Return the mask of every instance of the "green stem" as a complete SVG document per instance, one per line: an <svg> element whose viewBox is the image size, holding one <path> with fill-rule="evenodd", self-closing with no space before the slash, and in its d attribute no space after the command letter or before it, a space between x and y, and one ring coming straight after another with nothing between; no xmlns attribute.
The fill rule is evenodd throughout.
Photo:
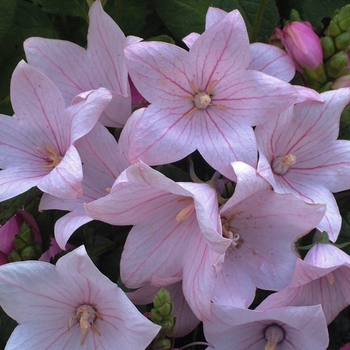
<svg viewBox="0 0 350 350"><path fill-rule="evenodd" d="M251 31L250 37L250 41L251 43L255 42L257 38L257 34L258 34L265 9L267 1L268 0L261 0L259 6L254 22L253 27Z"/></svg>

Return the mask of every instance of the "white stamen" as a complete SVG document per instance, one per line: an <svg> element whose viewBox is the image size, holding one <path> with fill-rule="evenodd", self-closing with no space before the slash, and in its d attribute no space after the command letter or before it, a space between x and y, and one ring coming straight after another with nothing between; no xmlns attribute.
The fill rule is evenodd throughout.
<svg viewBox="0 0 350 350"><path fill-rule="evenodd" d="M264 334L267 341L264 350L275 350L278 343L280 343L284 338L284 330L279 326L275 324L266 328Z"/></svg>
<svg viewBox="0 0 350 350"><path fill-rule="evenodd" d="M80 344L82 345L84 342L87 333L90 329L99 335L101 335L101 334L97 329L94 324L96 317L101 320L103 319L101 317L93 306L86 304L82 304L84 305L79 306L76 312L76 316L71 317L68 321L68 329L70 332L70 328L72 320L75 319L78 321L82 332L82 336Z"/></svg>
<svg viewBox="0 0 350 350"><path fill-rule="evenodd" d="M296 156L295 156L291 154L288 155L276 157L273 161L271 165L272 168L274 173L279 175L283 175L284 174L289 170L290 166L296 163Z"/></svg>

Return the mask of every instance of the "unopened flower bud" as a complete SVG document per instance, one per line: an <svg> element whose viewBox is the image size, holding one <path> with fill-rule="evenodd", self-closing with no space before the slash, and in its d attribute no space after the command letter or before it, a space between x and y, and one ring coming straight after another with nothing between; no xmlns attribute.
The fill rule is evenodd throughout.
<svg viewBox="0 0 350 350"><path fill-rule="evenodd" d="M21 256L19 252L20 251L14 250L8 254L7 258L9 262L12 262L23 261Z"/></svg>
<svg viewBox="0 0 350 350"><path fill-rule="evenodd" d="M156 295L153 301L154 307L157 308L161 306L166 303L171 303L170 294L165 288L161 288Z"/></svg>
<svg viewBox="0 0 350 350"><path fill-rule="evenodd" d="M335 38L335 44L336 48L340 51L343 50L347 51L350 45L350 32L344 32Z"/></svg>
<svg viewBox="0 0 350 350"><path fill-rule="evenodd" d="M307 22L291 22L284 27L282 31L282 42L285 46L287 52L296 63L296 68L300 71L305 67L316 69L323 61L323 53L319 37L315 33L312 29L311 24Z"/></svg>
<svg viewBox="0 0 350 350"><path fill-rule="evenodd" d="M325 60L329 59L330 57L334 55L335 51L335 45L334 41L331 37L327 36L320 38L321 42L321 45L323 49L323 56Z"/></svg>
<svg viewBox="0 0 350 350"><path fill-rule="evenodd" d="M160 338L162 339L157 339L153 342L152 346L153 350L167 350L171 349L172 345L171 340L167 338Z"/></svg>
<svg viewBox="0 0 350 350"><path fill-rule="evenodd" d="M341 51L332 56L326 63L325 65L326 71L328 76L332 78L337 78L341 76L346 71L348 64L348 54L342 51Z"/></svg>
<svg viewBox="0 0 350 350"><path fill-rule="evenodd" d="M175 329L176 321L175 317L171 317L169 318L162 322L161 322L160 326L163 328L161 330L162 334L166 335L170 335L174 330Z"/></svg>
<svg viewBox="0 0 350 350"><path fill-rule="evenodd" d="M339 12L336 17L337 21L337 23L340 29L345 32L346 31L348 31L350 27L350 4L344 6Z"/></svg>
<svg viewBox="0 0 350 350"><path fill-rule="evenodd" d="M42 254L42 250L40 245L39 244L35 244L35 245L25 247L20 253L22 260L37 260Z"/></svg>
<svg viewBox="0 0 350 350"><path fill-rule="evenodd" d="M25 242L27 243L27 245L33 244L35 239L33 231L31 227L28 223L24 222L23 222L21 226L17 235L18 236Z"/></svg>
<svg viewBox="0 0 350 350"><path fill-rule="evenodd" d="M331 36L331 37L335 38L342 33L338 25L332 20L331 20L329 25L325 33L327 36Z"/></svg>

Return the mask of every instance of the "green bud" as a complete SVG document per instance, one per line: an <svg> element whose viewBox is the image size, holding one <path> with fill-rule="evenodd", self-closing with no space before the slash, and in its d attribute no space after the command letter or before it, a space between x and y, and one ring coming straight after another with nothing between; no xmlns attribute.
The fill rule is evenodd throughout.
<svg viewBox="0 0 350 350"><path fill-rule="evenodd" d="M13 250L7 257L8 261L11 262L23 261L21 256L19 252L17 250Z"/></svg>
<svg viewBox="0 0 350 350"><path fill-rule="evenodd" d="M331 20L331 21L328 27L325 32L327 36L330 36L334 38L341 34L341 31L337 24L333 21L335 20Z"/></svg>
<svg viewBox="0 0 350 350"><path fill-rule="evenodd" d="M332 89L332 86L333 82L331 81L329 82L328 82L321 87L318 91L320 93L328 91Z"/></svg>
<svg viewBox="0 0 350 350"><path fill-rule="evenodd" d="M347 69L348 61L348 56L345 52L341 51L332 56L326 63L325 65L326 71L328 76L335 79L342 75L346 70Z"/></svg>
<svg viewBox="0 0 350 350"><path fill-rule="evenodd" d="M321 42L321 44L323 51L323 56L326 60L332 56L335 52L335 48L334 41L331 37L327 36L320 38Z"/></svg>
<svg viewBox="0 0 350 350"><path fill-rule="evenodd" d="M25 241L17 234L16 236L15 234L14 241L14 245L16 250L20 251L26 247L27 246L27 242Z"/></svg>
<svg viewBox="0 0 350 350"><path fill-rule="evenodd" d="M157 308L158 313L164 318L171 316L172 316L173 312L173 303L167 303Z"/></svg>
<svg viewBox="0 0 350 350"><path fill-rule="evenodd" d="M337 15L337 23L341 30L344 31L344 32L349 30L350 28L350 3L342 8L341 9Z"/></svg>
<svg viewBox="0 0 350 350"><path fill-rule="evenodd" d="M350 32L344 32L335 38L335 44L336 48L340 51L345 50L343 51L348 51L350 43Z"/></svg>
<svg viewBox="0 0 350 350"><path fill-rule="evenodd" d="M21 226L19 230L18 236L22 239L29 245L34 243L34 234L31 227L28 223L24 222Z"/></svg>
<svg viewBox="0 0 350 350"><path fill-rule="evenodd" d="M153 308L152 310L151 308L150 315L150 319L151 319L153 323L155 323L159 325L163 319L163 318L155 308Z"/></svg>
<svg viewBox="0 0 350 350"><path fill-rule="evenodd" d="M160 332L164 335L169 335L174 331L176 323L176 317L171 317L163 321L159 324L162 328Z"/></svg>
<svg viewBox="0 0 350 350"><path fill-rule="evenodd" d="M20 253L22 260L37 260L41 255L42 254L40 244L39 247L40 247L39 249L37 245L32 245L34 246L28 246L23 249L22 250Z"/></svg>
<svg viewBox="0 0 350 350"><path fill-rule="evenodd" d="M154 307L157 308L161 306L166 303L171 303L170 294L165 288L161 288L156 295L153 301Z"/></svg>
<svg viewBox="0 0 350 350"><path fill-rule="evenodd" d="M325 69L323 63L322 63L315 69L304 67L303 72L307 79L310 81L318 82L320 84L325 84L323 83L327 82L327 78L325 74Z"/></svg>
<svg viewBox="0 0 350 350"><path fill-rule="evenodd" d="M172 345L171 340L167 338L160 338L162 339L158 339L154 340L154 341L152 345L153 350L167 350L171 349Z"/></svg>

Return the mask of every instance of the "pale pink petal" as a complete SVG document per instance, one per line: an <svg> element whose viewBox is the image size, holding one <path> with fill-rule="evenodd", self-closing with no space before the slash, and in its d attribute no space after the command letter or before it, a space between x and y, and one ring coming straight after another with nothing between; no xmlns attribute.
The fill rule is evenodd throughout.
<svg viewBox="0 0 350 350"><path fill-rule="evenodd" d="M18 119L26 123L28 128L32 130L32 138L34 135L40 135L40 141L43 145L37 144L39 146L52 145L62 156L68 147L71 141L69 132L66 131L70 126L67 119L63 115L65 111L65 105L61 94L55 85L43 74L36 69L21 61L17 66L13 74L11 81L11 100L14 111Z"/></svg>
<svg viewBox="0 0 350 350"><path fill-rule="evenodd" d="M66 41L33 37L28 39L24 43L24 48L28 63L44 72L51 80L55 81L55 84L61 92L65 100L67 106L71 104L73 97L87 90L91 90L92 86L89 76L89 69L86 63L87 58L85 49L73 43Z"/></svg>
<svg viewBox="0 0 350 350"><path fill-rule="evenodd" d="M338 236L341 226L341 218L337 204L333 195L328 189L320 185L315 182L305 181L305 177L297 173L290 176L276 177L276 182L275 191L281 193L292 193L306 202L311 203L315 203L326 204L326 211L324 216L317 226L321 231L326 231L328 234L331 241L335 242Z"/></svg>
<svg viewBox="0 0 350 350"><path fill-rule="evenodd" d="M0 171L0 185L1 189L0 196L0 202L16 196L20 194L25 192L31 188L37 186L41 179L42 179L43 173L42 169L37 169L37 171L32 169L17 167L9 169L3 170Z"/></svg>
<svg viewBox="0 0 350 350"><path fill-rule="evenodd" d="M107 15L102 6L101 2L94 2L90 9L89 14L90 20L88 34L88 45L87 54L90 66L95 68L89 72L95 83L100 82L101 86L93 86L96 88L102 86L122 95L129 96L130 91L128 81L128 73L125 61L123 58L123 53L125 41L125 35L111 17ZM130 111L130 99L128 102ZM122 108L123 105L118 106ZM110 43L116 43L113 45Z"/></svg>
<svg viewBox="0 0 350 350"><path fill-rule="evenodd" d="M93 91L87 96L85 101L83 100L79 103L77 103L67 108L67 113L70 117L72 121L72 142L73 142L85 135L92 129L97 122L101 114L105 108L110 102L112 97L110 92L104 88L100 88L97 90Z"/></svg>
<svg viewBox="0 0 350 350"><path fill-rule="evenodd" d="M240 13L236 9L228 14L221 20L207 30L195 41L190 50L188 71L192 73L193 68L195 69L194 74L194 82L196 87L201 91L205 91L209 83L214 80L220 82L223 78L232 79L232 75L239 70L246 69L249 63L249 40L244 21Z"/></svg>
<svg viewBox="0 0 350 350"><path fill-rule="evenodd" d="M198 38L201 35L199 34L194 32L190 34L183 38L182 40L186 45L189 48L191 48L193 44Z"/></svg>
<svg viewBox="0 0 350 350"><path fill-rule="evenodd" d="M325 268L347 264L350 266L350 256L340 249L334 245L330 243L320 243L316 244L309 250L304 259L304 261L311 265L323 268Z"/></svg>
<svg viewBox="0 0 350 350"><path fill-rule="evenodd" d="M325 268L314 266L300 260L298 260L293 278L290 284L284 289L271 295L267 298L258 306L257 310L267 310L273 308L288 306L305 306L321 304L326 318L327 324L331 323L341 310L350 304L350 300L348 291L350 287L350 265L346 263L336 266Z"/></svg>
<svg viewBox="0 0 350 350"><path fill-rule="evenodd" d="M40 180L37 185L39 189L45 192L54 196L66 198L74 198L79 196L83 193L82 186L82 182L83 178L81 162L80 157L74 145L70 146L65 155L59 164L51 170L51 172Z"/></svg>
<svg viewBox="0 0 350 350"><path fill-rule="evenodd" d="M221 113L221 109L234 116L234 119L240 123L253 126L257 125L272 119L273 120L272 116L276 116L292 104L296 99L298 94L295 88L291 85L278 79L263 73L256 71L246 70L248 71L241 70L230 76L226 74L220 81L220 86L218 83L212 90L213 97L212 99L213 103L218 105Z"/></svg>
<svg viewBox="0 0 350 350"><path fill-rule="evenodd" d="M276 325L281 327L284 331L285 337L278 345L280 349L287 350L298 350L311 349L326 350L329 341L326 322L320 305L305 307L291 307L279 308L263 311L256 311L212 304L212 323L204 323L204 331L207 341L215 346L216 350L238 349L241 350L263 349L267 343L264 332L269 325Z"/></svg>
<svg viewBox="0 0 350 350"><path fill-rule="evenodd" d="M212 26L217 22L223 19L227 14L227 12L221 9L213 7L209 7L206 16L206 26L205 28L206 30Z"/></svg>
<svg viewBox="0 0 350 350"><path fill-rule="evenodd" d="M175 275L182 271L183 266L183 262L179 259L179 255L184 256L189 248L188 239L197 232L200 233L195 217L193 216L180 223L176 221L175 217L182 208L179 203L177 212L176 207L172 206L174 213L169 213L169 209L160 211L160 207L157 211L160 217L167 218L164 220L152 220L153 224L145 221L145 225L138 225L133 227L129 234L123 250L120 266L121 266L121 278L124 284L130 288L138 288L150 281L152 276L156 276L161 278Z"/></svg>
<svg viewBox="0 0 350 350"><path fill-rule="evenodd" d="M186 251L184 250L185 259L183 269L183 293L192 311L198 319L210 321L210 308L212 296L215 284L215 279L219 270L222 268L224 256L218 254L210 249L204 238L200 232L192 232L192 234L188 236L187 243L192 249Z"/></svg>
<svg viewBox="0 0 350 350"><path fill-rule="evenodd" d="M296 103L299 103L304 102L308 100L312 100L322 102L324 102L323 96L313 89L309 88L303 86L293 85L297 90L299 93L299 95L296 101Z"/></svg>
<svg viewBox="0 0 350 350"><path fill-rule="evenodd" d="M288 82L294 77L295 73L295 68L292 59L288 56L286 52L275 46L270 45L261 43L254 43L250 45L250 63L248 69L252 70L256 70L282 80Z"/></svg>
<svg viewBox="0 0 350 350"><path fill-rule="evenodd" d="M257 160L257 153L255 137L253 130L250 126L242 126L241 124L228 120L224 113L213 110L209 113L206 113L205 119L202 120L202 125L203 131L200 135L198 150L206 161L216 170L228 178L235 180L235 175L231 163L237 161L242 161L252 166L256 166Z"/></svg>
<svg viewBox="0 0 350 350"><path fill-rule="evenodd" d="M235 264L227 264L225 261L223 268L219 273L215 281L215 287L213 292L212 299L213 303L220 305L225 305L237 307L242 308L248 308L254 299L256 291L256 287L249 275L245 274L239 273L240 268L239 265L241 263Z"/></svg>
<svg viewBox="0 0 350 350"><path fill-rule="evenodd" d="M83 208L80 210L76 210L65 215L56 221L54 229L55 231L55 237L58 244L60 248L64 250L67 249L66 245L69 239L76 229L87 223L92 221L93 219L86 215L85 210L84 212Z"/></svg>
<svg viewBox="0 0 350 350"><path fill-rule="evenodd" d="M135 163L138 158L150 165L157 165L176 161L183 158L194 151L197 145L197 121L187 115L191 108L186 106L175 109L160 109L155 105L151 105L145 110L135 126L135 131L130 135L129 148L129 159L131 163ZM171 152L167 152L164 150L171 150Z"/></svg>
<svg viewBox="0 0 350 350"><path fill-rule="evenodd" d="M125 47L125 53L130 75L138 91L150 102L157 102L161 106L165 103L176 106L186 103L185 96L192 96L192 88L189 80L186 74L186 68L185 63L188 59L188 52L177 46L162 42L142 42ZM188 110L193 105L190 99L188 99Z"/></svg>

